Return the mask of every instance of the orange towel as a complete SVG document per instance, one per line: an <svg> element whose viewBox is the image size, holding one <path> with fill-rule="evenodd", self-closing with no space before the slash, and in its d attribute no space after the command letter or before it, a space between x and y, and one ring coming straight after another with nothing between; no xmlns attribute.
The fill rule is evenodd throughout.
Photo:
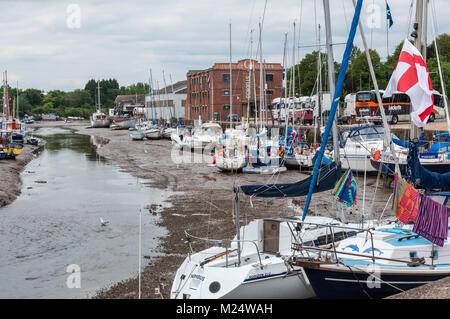
<svg viewBox="0 0 450 319"><path fill-rule="evenodd" d="M404 192L399 201L398 206L396 213L396 218L406 225L409 221L416 221L419 204L419 193L414 187L407 183L406 183Z"/></svg>

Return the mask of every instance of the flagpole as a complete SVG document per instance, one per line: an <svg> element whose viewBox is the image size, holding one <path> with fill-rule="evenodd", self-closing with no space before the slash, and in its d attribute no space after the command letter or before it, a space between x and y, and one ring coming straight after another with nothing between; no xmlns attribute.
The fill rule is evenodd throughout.
<svg viewBox="0 0 450 319"><path fill-rule="evenodd" d="M386 41L387 45L387 60L388 62L389 54L389 21L387 13L388 15L388 5L386 0L386 35L387 43Z"/></svg>
<svg viewBox="0 0 450 319"><path fill-rule="evenodd" d="M417 0L416 3L416 15L417 31L416 29L417 34L414 45L418 50L418 51L422 53L422 29L423 25L422 21L423 17L423 0ZM410 138L411 140L417 138L419 138L419 127L415 126L412 120L411 121L411 125Z"/></svg>

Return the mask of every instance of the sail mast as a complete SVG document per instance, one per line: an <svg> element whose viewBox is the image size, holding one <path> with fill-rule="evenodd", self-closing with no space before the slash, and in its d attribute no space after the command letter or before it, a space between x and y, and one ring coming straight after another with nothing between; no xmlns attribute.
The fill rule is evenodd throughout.
<svg viewBox="0 0 450 319"><path fill-rule="evenodd" d="M232 95L233 91L232 93L232 51L231 32L231 22L229 25L229 47L230 59L229 66L230 78L229 76L230 84L230 93L229 91L230 99L230 130L232 127L232 101L233 103Z"/></svg>
<svg viewBox="0 0 450 319"><path fill-rule="evenodd" d="M358 0L358 3L356 7L351 27L341 65L336 85L335 91L330 110L329 119L334 119L340 96L343 86L354 39L360 16L362 4L362 0ZM318 175L325 149L326 144L333 121L328 121L323 136L323 142L320 147L316 161L314 166L314 170L307 197L302 218L304 220L308 211L311 200L312 194L316 185Z"/></svg>
<svg viewBox="0 0 450 319"><path fill-rule="evenodd" d="M330 97L334 96L335 84L334 54L333 53L332 40L330 14L329 0L323 0L325 20L326 34L326 43L328 59L328 74ZM336 114L333 121L333 138L334 160L337 164L340 162L339 148L338 139L337 114Z"/></svg>
<svg viewBox="0 0 450 319"><path fill-rule="evenodd" d="M422 36L423 22L422 24L423 18L423 0L417 0L416 3L416 21L414 25L414 28L416 32L412 34L416 35L414 45L419 51L419 52L423 53L422 46ZM411 120L411 124L410 139L414 139L419 138L420 134L419 129Z"/></svg>

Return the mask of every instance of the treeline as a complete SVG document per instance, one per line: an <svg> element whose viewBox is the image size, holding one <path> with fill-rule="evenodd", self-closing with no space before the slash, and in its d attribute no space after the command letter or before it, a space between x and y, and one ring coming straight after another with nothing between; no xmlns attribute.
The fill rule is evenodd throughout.
<svg viewBox="0 0 450 319"><path fill-rule="evenodd" d="M370 74L369 68L364 50L354 46L351 53L343 90L341 97L342 99L349 93L354 93L361 90L370 90L374 89ZM295 67L295 93L299 96L306 96L315 94L317 88L318 62L318 51L314 51L303 58ZM386 89L390 76L394 70L404 43L402 41L384 63L376 50L369 50L376 75L378 85L380 89ZM445 33L437 37L437 41L440 53L440 58L446 90L450 87L450 36ZM438 65L433 41L427 48L427 65L432 83L434 89L442 93L441 85L438 70ZM322 71L322 90L328 92L327 53L321 53ZM288 87L290 86L292 67L287 71ZM336 79L339 71L340 64L335 62Z"/></svg>
<svg viewBox="0 0 450 319"><path fill-rule="evenodd" d="M66 92L59 90L53 90L46 92L42 90L31 88L17 91L17 88L8 87L8 93L10 101L10 109L12 113L13 99L19 95L19 113L22 118L25 114L32 115L36 115L54 113L61 117L65 117L72 116L88 118L95 110L98 99L97 92L97 80L91 79L86 84L84 89L75 89L74 91ZM141 94L149 93L149 85L144 83L138 83L127 86L119 86L117 79L104 79L100 81L100 99L102 111L107 113L109 108L113 108L116 95ZM0 98L3 99L3 86L0 93Z"/></svg>

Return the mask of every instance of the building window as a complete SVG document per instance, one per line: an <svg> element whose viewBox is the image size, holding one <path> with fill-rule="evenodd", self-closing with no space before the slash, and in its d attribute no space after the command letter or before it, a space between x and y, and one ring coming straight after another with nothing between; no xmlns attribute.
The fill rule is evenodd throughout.
<svg viewBox="0 0 450 319"><path fill-rule="evenodd" d="M230 91L228 90L223 90L223 95L225 96L229 96L230 95Z"/></svg>
<svg viewBox="0 0 450 319"><path fill-rule="evenodd" d="M230 82L230 74L223 74L223 81L226 82Z"/></svg>
<svg viewBox="0 0 450 319"><path fill-rule="evenodd" d="M266 90L266 95L273 95L273 90Z"/></svg>
<svg viewBox="0 0 450 319"><path fill-rule="evenodd" d="M272 82L273 80L273 74L266 74L266 82Z"/></svg>
<svg viewBox="0 0 450 319"><path fill-rule="evenodd" d="M224 105L223 108L225 110L230 110L230 105Z"/></svg>

